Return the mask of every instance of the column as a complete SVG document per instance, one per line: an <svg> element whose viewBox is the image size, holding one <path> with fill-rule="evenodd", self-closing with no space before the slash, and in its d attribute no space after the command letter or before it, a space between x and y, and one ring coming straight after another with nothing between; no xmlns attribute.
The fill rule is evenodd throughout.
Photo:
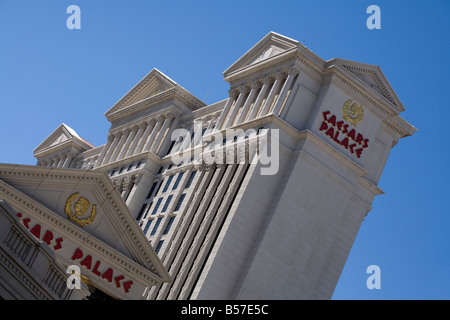
<svg viewBox="0 0 450 320"><path fill-rule="evenodd" d="M144 148L148 139L150 134L151 134L152 130L156 124L156 122L153 118L152 120L150 120L144 132L140 141L135 150L135 154L145 151Z"/></svg>
<svg viewBox="0 0 450 320"><path fill-rule="evenodd" d="M270 77L266 76L263 79L263 85L253 106L246 120L251 120L255 118L257 114L260 107L260 105L265 96L267 91L270 86L271 82L272 81Z"/></svg>
<svg viewBox="0 0 450 320"><path fill-rule="evenodd" d="M130 135L131 131L130 129L126 128L123 132L122 136L120 139L119 143L116 148L116 149L111 158L111 162L117 161L121 160L119 158L119 156L122 152L122 151L125 147L125 143Z"/></svg>
<svg viewBox="0 0 450 320"><path fill-rule="evenodd" d="M144 151L148 151L154 140L156 135L159 131L162 125L164 118L164 116L160 115L157 119L156 123L149 137L148 138L146 143L143 149L142 148L143 153Z"/></svg>
<svg viewBox="0 0 450 320"><path fill-rule="evenodd" d="M246 86L242 86L240 89L240 93L238 98L236 102L233 107L232 111L227 120L225 126L225 128L231 127L235 119L235 117L239 109L242 105L244 102L248 92L249 92L249 90Z"/></svg>
<svg viewBox="0 0 450 320"><path fill-rule="evenodd" d="M66 156L67 155L63 154L59 156L59 161L55 162L56 163L55 167L57 168L61 168Z"/></svg>
<svg viewBox="0 0 450 320"><path fill-rule="evenodd" d="M126 141L117 159L118 160L119 160L123 159L129 148L134 137L137 132L138 128L137 126L133 126L131 129Z"/></svg>
<svg viewBox="0 0 450 320"><path fill-rule="evenodd" d="M113 143L113 147L114 147L111 151L111 156L109 159L108 163L114 162L115 158L116 160L117 154L118 154L125 138L125 136L122 131L116 134L119 139L118 139L116 144Z"/></svg>
<svg viewBox="0 0 450 320"><path fill-rule="evenodd" d="M132 156L134 153L134 151L138 143L141 139L145 129L146 128L148 124L144 122L139 125L139 128L131 145L126 155L128 158L128 156Z"/></svg>
<svg viewBox="0 0 450 320"><path fill-rule="evenodd" d="M290 95L285 104L285 107L281 110L281 114L278 116L282 119L284 119L287 115L292 104L292 102L298 91L300 84L301 78L302 77L298 76L293 86L292 87Z"/></svg>
<svg viewBox="0 0 450 320"><path fill-rule="evenodd" d="M284 74L280 72L276 74L276 76L275 81L265 102L258 116L260 117L266 115L268 112L273 101L273 99L275 95L278 90L279 85L284 75Z"/></svg>
<svg viewBox="0 0 450 320"><path fill-rule="evenodd" d="M74 157L74 155L70 154L66 156L66 159L62 166L64 168L68 168L70 165Z"/></svg>
<svg viewBox="0 0 450 320"><path fill-rule="evenodd" d="M273 109L271 113L277 116L281 108L286 97L287 93L291 86L293 80L298 73L297 69L293 68L289 68L288 75L276 102Z"/></svg>
<svg viewBox="0 0 450 320"><path fill-rule="evenodd" d="M165 132L174 118L175 118L175 114L171 113L167 114L163 125L155 139L155 141L151 147L150 152L156 154L158 151L159 146L164 137Z"/></svg>
<svg viewBox="0 0 450 320"><path fill-rule="evenodd" d="M229 90L229 98L220 116L215 128L218 130L220 130L229 112L229 110L235 99L238 93L237 91L233 89L234 90Z"/></svg>
<svg viewBox="0 0 450 320"><path fill-rule="evenodd" d="M249 95L245 103L239 116L237 120L234 124L238 124L243 122L248 112L248 110L260 86L258 82L259 81L253 81L251 85L251 90Z"/></svg>
<svg viewBox="0 0 450 320"><path fill-rule="evenodd" d="M121 137L121 133L120 132L111 136L114 136L114 139L110 147L109 148L105 157L101 164L102 165L109 163L109 161L115 149L115 148L119 141Z"/></svg>
<svg viewBox="0 0 450 320"><path fill-rule="evenodd" d="M214 114L208 124L207 129L205 132L205 134L211 132L212 129L214 125L214 121L217 119L219 115L215 114L215 116Z"/></svg>
<svg viewBox="0 0 450 320"><path fill-rule="evenodd" d="M113 137L110 135L108 135L107 140L107 142L104 147L102 151L96 164L96 167L99 167L102 163L109 148L110 147L113 140Z"/></svg>

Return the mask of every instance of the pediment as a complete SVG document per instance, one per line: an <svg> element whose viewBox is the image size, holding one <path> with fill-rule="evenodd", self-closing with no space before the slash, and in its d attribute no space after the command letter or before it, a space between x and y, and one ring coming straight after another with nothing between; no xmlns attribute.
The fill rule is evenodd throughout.
<svg viewBox="0 0 450 320"><path fill-rule="evenodd" d="M81 151L85 151L94 148L94 146L81 137L71 128L63 123L49 135L34 151L35 156L48 152L52 152L57 149L62 148L69 148L74 147Z"/></svg>
<svg viewBox="0 0 450 320"><path fill-rule="evenodd" d="M405 110L401 102L397 96L389 83L387 79L384 75L379 66L372 65L341 59L334 59L331 61L335 61L343 67L359 80L361 81L370 88L396 106L399 112L401 112Z"/></svg>
<svg viewBox="0 0 450 320"><path fill-rule="evenodd" d="M153 69L141 80L127 93L111 108L105 113L107 117L112 114L120 110L144 100L162 93L174 88L178 85L178 84L157 69Z"/></svg>
<svg viewBox="0 0 450 320"><path fill-rule="evenodd" d="M12 207L23 215L22 219L27 218L31 229L33 225L39 223L42 227L42 234L45 230L51 230L55 237L63 238L69 255L63 251L54 251L61 256L63 265L71 264L70 258L78 248L84 252L84 256L91 254L121 274L128 274L128 278L134 277L134 290L143 292L146 286L150 286L170 280L169 276L120 196L105 173L100 172L53 168L44 168L31 166L0 164L0 196ZM114 290L114 281L111 285L88 271L87 272L89 278L101 286L108 286L109 290ZM134 270L130 277L130 270ZM124 293L119 290L119 295Z"/></svg>
<svg viewBox="0 0 450 320"><path fill-rule="evenodd" d="M272 59L298 47L299 43L298 41L289 38L281 35L274 32L271 32L262 39L233 64L223 73L224 77L243 69L266 61Z"/></svg>

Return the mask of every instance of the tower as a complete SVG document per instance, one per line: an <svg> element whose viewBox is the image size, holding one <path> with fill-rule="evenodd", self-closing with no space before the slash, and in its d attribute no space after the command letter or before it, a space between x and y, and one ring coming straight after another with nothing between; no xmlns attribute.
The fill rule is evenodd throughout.
<svg viewBox="0 0 450 320"><path fill-rule="evenodd" d="M331 297L362 221L370 210L373 198L383 192L377 185L391 149L402 138L411 135L417 130L398 115L405 109L378 66L339 59L325 61L295 40L270 32L223 73L225 81L230 84L229 98L207 105L155 68L104 114L111 123L106 145L93 147L63 123L35 151L37 165L103 171L109 176L173 280L153 286L146 293L147 299L327 299Z"/></svg>

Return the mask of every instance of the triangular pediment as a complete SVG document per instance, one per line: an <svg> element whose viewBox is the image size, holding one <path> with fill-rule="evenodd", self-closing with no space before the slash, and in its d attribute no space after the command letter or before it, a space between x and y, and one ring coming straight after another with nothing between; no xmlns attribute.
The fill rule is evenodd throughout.
<svg viewBox="0 0 450 320"><path fill-rule="evenodd" d="M94 148L94 146L81 137L71 128L63 123L49 135L34 151L35 156L53 152L58 149L71 149L72 147L76 148L80 152L88 150Z"/></svg>
<svg viewBox="0 0 450 320"><path fill-rule="evenodd" d="M59 237L64 239L63 248L54 252L63 264L80 263L81 258L76 261L70 261L77 249L83 251L85 257L89 254L125 277L133 279L136 285L132 288L142 292L146 287L169 281L169 276L120 196L105 173L92 171L86 171L67 169L45 168L30 166L0 164L0 197L21 214L21 219L30 219L23 222L28 223L30 229L36 224L40 224L42 236L46 229L51 231L55 238ZM87 277L101 286L105 286L110 290L115 290L114 283L110 284L93 272L94 260L86 272ZM121 287L117 294L126 296ZM130 267L134 272L129 272Z"/></svg>
<svg viewBox="0 0 450 320"><path fill-rule="evenodd" d="M127 107L149 98L156 96L160 94L176 87L177 83L161 72L157 69L153 69L116 103L113 107L108 110L105 114L107 116Z"/></svg>
<svg viewBox="0 0 450 320"><path fill-rule="evenodd" d="M392 88L387 79L384 75L379 66L367 64L341 59L334 59L330 61L336 61L339 65L343 67L359 80L366 85L371 89L383 97L397 107L398 111L400 112L404 111L404 107Z"/></svg>
<svg viewBox="0 0 450 320"><path fill-rule="evenodd" d="M287 52L297 48L299 44L299 42L274 32L271 32L262 39L226 70L223 72L224 78L231 74L244 69L275 58Z"/></svg>
<svg viewBox="0 0 450 320"><path fill-rule="evenodd" d="M184 103L188 109L194 110L207 105L194 96L167 76L155 68L154 68L112 107L104 114L110 122L117 118L133 112L137 112L143 108L163 102L176 97Z"/></svg>

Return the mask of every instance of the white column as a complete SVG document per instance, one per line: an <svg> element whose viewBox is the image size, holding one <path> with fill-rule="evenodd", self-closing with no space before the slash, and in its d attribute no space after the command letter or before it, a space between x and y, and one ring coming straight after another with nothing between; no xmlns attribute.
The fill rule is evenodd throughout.
<svg viewBox="0 0 450 320"><path fill-rule="evenodd" d="M236 124L235 125L243 122L248 112L248 110L260 86L258 82L259 81L253 81L251 85L251 90L249 95L247 98L245 103L237 120L234 124Z"/></svg>
<svg viewBox="0 0 450 320"><path fill-rule="evenodd" d="M109 161L120 139L121 135L120 131L119 133L114 134L114 139L103 161L102 160L102 165L105 164L109 163Z"/></svg>
<svg viewBox="0 0 450 320"><path fill-rule="evenodd" d="M126 155L127 157L133 155L134 153L134 151L138 143L141 139L145 129L147 126L148 125L144 122L139 125L139 128Z"/></svg>
<svg viewBox="0 0 450 320"><path fill-rule="evenodd" d="M128 136L129 133L129 129L125 129L123 133L122 131L122 135L111 157L110 162L115 162L118 156L118 155L123 147L127 136Z"/></svg>
<svg viewBox="0 0 450 320"><path fill-rule="evenodd" d="M229 112L229 110L235 99L238 93L237 91L233 89L234 90L229 90L229 99L228 99L224 108L220 116L215 128L218 130L220 130Z"/></svg>
<svg viewBox="0 0 450 320"><path fill-rule="evenodd" d="M275 95L278 90L279 86L284 75L284 74L280 72L276 74L276 78L274 83L266 100L258 116L260 117L266 115L268 112L273 101L273 99Z"/></svg>
<svg viewBox="0 0 450 320"><path fill-rule="evenodd" d="M210 132L212 130L214 123L214 122L218 117L218 116L216 113L215 116L214 114L208 124L207 129L205 132L205 134Z"/></svg>
<svg viewBox="0 0 450 320"><path fill-rule="evenodd" d="M144 148L146 145L146 141L148 140L150 133L151 135L152 129L155 127L156 123L156 122L153 118L152 120L150 120L146 128L138 145L135 150L135 154L145 151Z"/></svg>
<svg viewBox="0 0 450 320"><path fill-rule="evenodd" d="M174 118L175 118L175 115L171 113L169 113L166 117L161 129L160 129L158 134L155 139L155 141L152 145L150 151L151 152L155 154L157 154L158 150L162 140L163 140L165 132Z"/></svg>
<svg viewBox="0 0 450 320"><path fill-rule="evenodd" d="M164 116L160 115L157 119L155 126L154 126L152 131L142 151L148 151L150 147L155 139L156 135L159 131L162 125L164 118Z"/></svg>
<svg viewBox="0 0 450 320"><path fill-rule="evenodd" d="M61 168L65 159L66 155L64 154L63 154L59 156L59 160L55 166L55 167L60 168Z"/></svg>
<svg viewBox="0 0 450 320"><path fill-rule="evenodd" d="M293 86L290 94L286 102L284 107L281 111L280 118L283 119L286 117L292 104L292 102L298 91L300 85L301 79L301 78L302 77L298 76Z"/></svg>
<svg viewBox="0 0 450 320"><path fill-rule="evenodd" d="M138 129L138 127L136 126L134 126L131 128L126 141L117 159L118 160L119 160L123 159L128 150L135 135Z"/></svg>
<svg viewBox="0 0 450 320"><path fill-rule="evenodd" d="M246 86L242 86L240 89L239 97L233 107L232 111L227 120L225 126L225 128L231 127L235 119L237 112L244 102L248 92L249 92L249 90Z"/></svg>
<svg viewBox="0 0 450 320"><path fill-rule="evenodd" d="M292 68L288 70L288 75L285 81L281 91L276 102L272 111L271 114L278 116L278 114L286 97L288 91L291 86L293 80L298 73L297 69L293 68Z"/></svg>
<svg viewBox="0 0 450 320"><path fill-rule="evenodd" d="M110 147L113 140L113 137L110 135L108 135L107 140L107 142L104 147L100 155L95 167L99 167L102 163L109 148Z"/></svg>
<svg viewBox="0 0 450 320"><path fill-rule="evenodd" d="M70 165L74 157L72 154L70 154L66 156L66 159L62 166L64 168L68 168Z"/></svg>
<svg viewBox="0 0 450 320"><path fill-rule="evenodd" d="M260 105L265 96L267 91L270 86L271 82L271 78L267 76L266 75L263 79L263 85L252 108L246 120L251 120L255 118L257 114L260 107Z"/></svg>

